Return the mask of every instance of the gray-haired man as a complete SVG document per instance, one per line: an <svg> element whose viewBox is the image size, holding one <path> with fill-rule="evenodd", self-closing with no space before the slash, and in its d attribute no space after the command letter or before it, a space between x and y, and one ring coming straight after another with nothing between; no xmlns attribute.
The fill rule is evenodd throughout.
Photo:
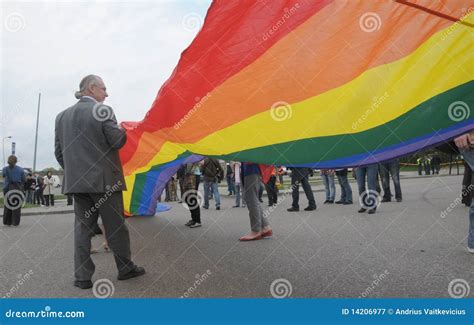
<svg viewBox="0 0 474 325"><path fill-rule="evenodd" d="M99 214L102 219L108 243L114 254L115 261L119 272L118 279L124 280L145 274L144 268L135 265L131 260L129 232L124 220L122 191L126 189L123 173L118 151L126 143L126 132L118 126L112 109L102 103L108 95L104 83L100 77L93 75L88 75L80 82L80 89L75 95L79 100L76 104L62 112L56 118L55 137L55 157L64 170L63 194L74 194L75 228L74 250L75 278L74 285L80 288L85 289L93 287L91 279L95 269L95 265L90 257L91 247L91 240Z"/></svg>

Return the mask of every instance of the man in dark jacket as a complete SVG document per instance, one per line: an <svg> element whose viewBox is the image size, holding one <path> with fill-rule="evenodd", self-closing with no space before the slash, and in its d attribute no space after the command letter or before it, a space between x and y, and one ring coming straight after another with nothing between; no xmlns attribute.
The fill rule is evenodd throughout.
<svg viewBox="0 0 474 325"><path fill-rule="evenodd" d="M220 196L218 188L218 183L223 179L224 172L218 160L214 158L208 157L204 159L203 167L204 185L204 203L203 208L208 210L209 206L209 192L212 191L215 199L216 205L216 210L220 210Z"/></svg>
<svg viewBox="0 0 474 325"><path fill-rule="evenodd" d="M79 100L76 104L62 112L56 117L55 140L55 157L64 170L63 193L68 194L74 194L75 228L74 241L75 286L83 289L92 288L91 279L95 269L95 265L90 257L91 247L91 238L94 234L94 227L100 214L105 230L108 243L113 252L119 275L118 280L124 280L145 274L145 270L141 267L136 266L131 259L129 231L125 224L122 191L126 189L123 173L118 151L126 142L126 132L118 126L115 116L111 107L102 104L107 96L106 88L101 78L94 75L88 75L80 82L80 91L75 94Z"/></svg>

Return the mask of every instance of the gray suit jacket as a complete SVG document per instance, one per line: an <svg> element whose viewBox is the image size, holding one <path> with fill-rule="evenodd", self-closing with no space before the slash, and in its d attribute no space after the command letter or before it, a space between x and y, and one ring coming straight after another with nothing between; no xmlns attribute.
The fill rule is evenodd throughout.
<svg viewBox="0 0 474 325"><path fill-rule="evenodd" d="M81 98L76 104L57 115L55 125L55 157L64 170L64 175L62 191L67 194L74 193L104 193L108 191L121 191L126 190L122 167L118 151L126 142L126 132L119 128L113 111L107 112L106 116L95 113L93 115L93 109L96 104L91 98Z"/></svg>

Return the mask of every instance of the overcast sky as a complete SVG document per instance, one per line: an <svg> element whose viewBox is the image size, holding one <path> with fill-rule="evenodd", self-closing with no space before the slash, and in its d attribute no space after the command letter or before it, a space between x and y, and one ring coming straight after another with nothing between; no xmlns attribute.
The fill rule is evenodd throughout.
<svg viewBox="0 0 474 325"><path fill-rule="evenodd" d="M149 109L161 85L167 80L178 61L180 54L191 42L199 30L211 1L207 0L160 0L130 1L36 1L32 2L12 1L1 1L2 28L0 50L1 73L0 88L1 103L0 112L0 137L12 136L12 140L5 139L5 156L11 154L11 141L16 142L16 152L21 167L32 167L38 93L42 93L38 141L37 170L49 167L59 167L54 157L54 119L59 112L75 103L74 94L82 77L92 73L102 76L108 89L109 97L105 102L113 107L119 121L140 121Z"/></svg>

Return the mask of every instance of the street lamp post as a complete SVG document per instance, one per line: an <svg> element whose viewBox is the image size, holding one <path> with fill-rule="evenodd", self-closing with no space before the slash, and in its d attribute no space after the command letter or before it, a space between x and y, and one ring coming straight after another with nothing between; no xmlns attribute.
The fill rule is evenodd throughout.
<svg viewBox="0 0 474 325"><path fill-rule="evenodd" d="M13 137L11 136L6 136L8 137L4 137L2 141L2 145L3 159L3 166L1 167L5 166L5 153L4 149L5 145L5 139L10 139Z"/></svg>

